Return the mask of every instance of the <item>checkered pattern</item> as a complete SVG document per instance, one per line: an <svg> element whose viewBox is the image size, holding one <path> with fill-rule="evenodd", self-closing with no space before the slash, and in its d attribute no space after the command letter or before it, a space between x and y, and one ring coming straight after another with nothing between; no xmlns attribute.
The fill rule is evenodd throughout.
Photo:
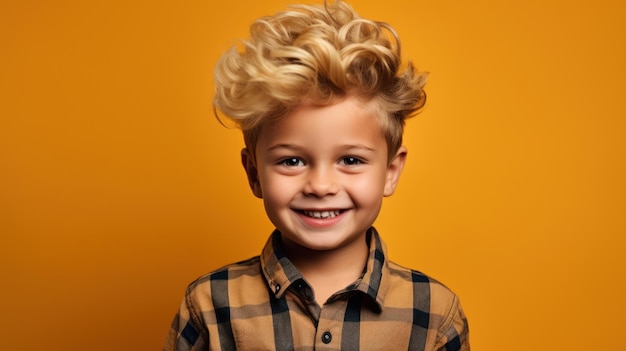
<svg viewBox="0 0 626 351"><path fill-rule="evenodd" d="M275 231L266 244L261 255L223 268L201 277L189 286L179 311L174 320L163 350L197 351L202 350L450 350L469 350L468 325L457 296L440 283L416 271L407 269L387 260L385 246L373 227L368 233L370 252L366 269L360 279L334 295L321 308L314 300L312 290L295 267L282 252L279 233Z"/></svg>

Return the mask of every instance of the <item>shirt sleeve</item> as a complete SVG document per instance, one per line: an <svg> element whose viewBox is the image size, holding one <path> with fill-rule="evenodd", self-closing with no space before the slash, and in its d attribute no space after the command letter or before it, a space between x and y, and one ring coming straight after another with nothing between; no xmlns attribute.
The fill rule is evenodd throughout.
<svg viewBox="0 0 626 351"><path fill-rule="evenodd" d="M200 351L209 350L209 335L208 330L204 327L201 319L201 315L195 307L188 291L184 299L181 304L178 312L175 316L168 334L162 351Z"/></svg>
<svg viewBox="0 0 626 351"><path fill-rule="evenodd" d="M437 345L435 349L439 351L470 351L469 336L469 329L467 319L461 306L458 298L455 296L450 313L445 323L443 323L439 332Z"/></svg>

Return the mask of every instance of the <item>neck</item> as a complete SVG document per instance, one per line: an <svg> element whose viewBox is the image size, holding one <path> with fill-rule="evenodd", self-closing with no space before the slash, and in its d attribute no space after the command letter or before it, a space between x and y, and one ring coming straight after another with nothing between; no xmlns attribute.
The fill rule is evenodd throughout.
<svg viewBox="0 0 626 351"><path fill-rule="evenodd" d="M311 250L291 242L283 240L283 245L288 257L315 291L315 296L319 305L323 304L331 295L344 288L358 279L361 275L367 262L369 250L365 237L353 244L331 250Z"/></svg>

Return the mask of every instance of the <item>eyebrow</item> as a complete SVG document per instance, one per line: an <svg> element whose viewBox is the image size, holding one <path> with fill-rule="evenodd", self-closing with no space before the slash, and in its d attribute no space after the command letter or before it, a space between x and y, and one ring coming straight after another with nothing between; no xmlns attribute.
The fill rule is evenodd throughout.
<svg viewBox="0 0 626 351"><path fill-rule="evenodd" d="M290 144L277 144L268 148L267 151L273 151L279 149L287 149L297 151L302 150L303 148L296 145Z"/></svg>
<svg viewBox="0 0 626 351"><path fill-rule="evenodd" d="M342 150L348 151L351 150L360 150L370 152L375 152L375 149L363 144L347 144L342 146Z"/></svg>

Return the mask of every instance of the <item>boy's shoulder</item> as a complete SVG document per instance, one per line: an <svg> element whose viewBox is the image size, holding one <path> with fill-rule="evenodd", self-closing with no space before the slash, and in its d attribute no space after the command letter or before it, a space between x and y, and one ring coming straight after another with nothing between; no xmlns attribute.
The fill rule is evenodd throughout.
<svg viewBox="0 0 626 351"><path fill-rule="evenodd" d="M203 274L189 284L187 291L189 292L200 289L201 291L204 286L210 289L212 285L230 284L245 277L253 277L262 275L261 271L260 258L258 255L250 258L223 266L208 273Z"/></svg>
<svg viewBox="0 0 626 351"><path fill-rule="evenodd" d="M388 263L388 267L389 271L392 276L397 276L403 279L411 281L417 283L427 283L434 284L443 285L441 282L431 276L413 268L409 268L403 265L396 263L395 261L389 260Z"/></svg>
<svg viewBox="0 0 626 351"><path fill-rule="evenodd" d="M424 299L428 301L429 308L431 314L447 315L452 311L456 310L459 306L459 299L456 293L441 282L431 276L414 269L408 268L389 260L388 265L390 280L390 286L403 287L410 287L413 293L414 298L419 299ZM402 281L400 284L398 281Z"/></svg>
<svg viewBox="0 0 626 351"><path fill-rule="evenodd" d="M442 290L447 291L454 296L454 292L443 283L430 275L429 275L418 270L401 265L393 261L388 261L388 269L391 277L408 281L414 284L421 284L430 286L434 286L438 289Z"/></svg>

